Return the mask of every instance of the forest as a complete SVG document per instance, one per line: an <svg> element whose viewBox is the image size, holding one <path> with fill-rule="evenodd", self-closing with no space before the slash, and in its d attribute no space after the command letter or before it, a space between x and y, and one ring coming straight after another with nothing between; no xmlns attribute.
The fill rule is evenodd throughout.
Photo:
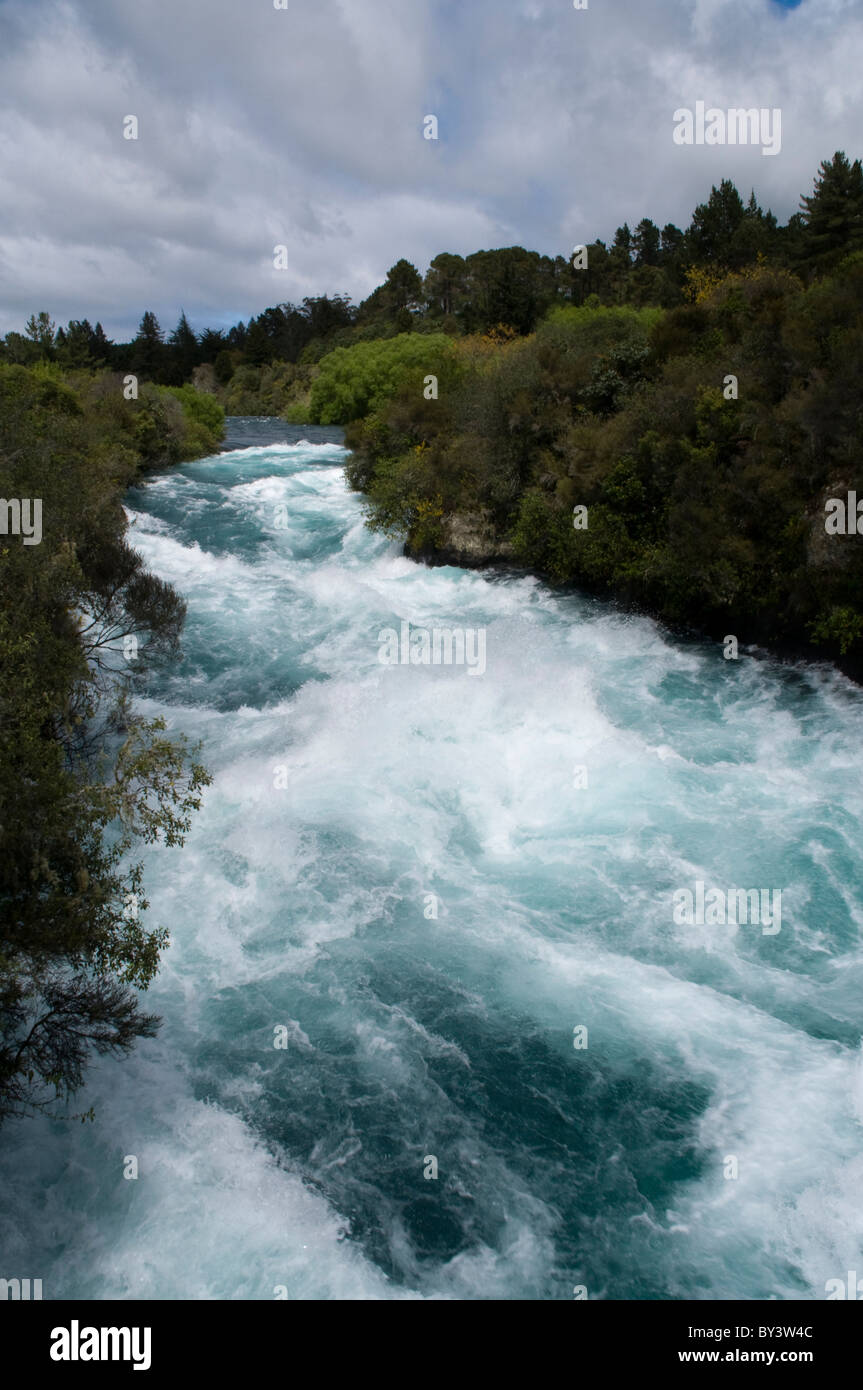
<svg viewBox="0 0 863 1390"><path fill-rule="evenodd" d="M45 310L32 315L23 332L9 332L0 342L0 360L25 365L49 359L65 367L107 368L173 387L192 381L218 396L228 413L281 413L306 398L315 367L334 349L407 333L444 333L453 338L484 334L502 324L517 336L531 335L553 307L592 304L671 309L690 302L704 275L720 275L765 262L805 280L834 270L844 255L863 246L863 177L859 159L851 163L841 150L820 166L812 193L801 197L799 210L783 225L750 194L746 202L731 180L723 180L694 211L687 229L643 218L635 227L619 226L610 246L599 239L586 244L578 257L570 246L554 257L517 247L478 251L466 256L443 252L434 257L424 275L405 258L390 269L384 282L357 306L346 294L322 295L271 307L229 328L208 328L196 334L183 311L173 331L166 334L151 309L143 313L135 339L119 344L108 339L101 324L82 319L58 328Z"/></svg>

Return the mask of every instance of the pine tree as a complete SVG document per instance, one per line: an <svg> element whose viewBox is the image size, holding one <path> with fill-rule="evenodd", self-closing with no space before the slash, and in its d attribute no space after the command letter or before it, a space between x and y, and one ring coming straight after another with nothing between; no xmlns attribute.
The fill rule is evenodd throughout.
<svg viewBox="0 0 863 1390"><path fill-rule="evenodd" d="M685 238L683 231L674 224L669 223L664 226L661 233L661 260L663 264L670 263L679 258Z"/></svg>
<svg viewBox="0 0 863 1390"><path fill-rule="evenodd" d="M26 335L34 343L38 345L42 356L49 357L53 356L55 337L55 325L46 311L42 311L37 315L31 315L26 325Z"/></svg>
<svg viewBox="0 0 863 1390"><path fill-rule="evenodd" d="M273 347L261 317L250 320L243 350L248 363L255 366L263 366L268 364L272 361L274 354Z"/></svg>
<svg viewBox="0 0 863 1390"><path fill-rule="evenodd" d="M190 379L198 358L198 340L182 309L180 318L169 339L172 371L172 384L182 384Z"/></svg>
<svg viewBox="0 0 863 1390"><path fill-rule="evenodd" d="M660 230L650 219L644 218L638 225L633 236L632 244L637 265L658 265L660 260Z"/></svg>
<svg viewBox="0 0 863 1390"><path fill-rule="evenodd" d="M622 227L616 229L612 250L622 252L627 260L630 259L633 246L633 240L631 231L627 223L624 223Z"/></svg>
<svg viewBox="0 0 863 1390"><path fill-rule="evenodd" d="M466 288L466 270L464 257L450 253L441 253L432 260L424 283L424 298L434 314L453 315L461 308L465 298Z"/></svg>
<svg viewBox="0 0 863 1390"><path fill-rule="evenodd" d="M822 271L832 268L846 255L863 246L863 170L859 158L851 164L843 151L837 151L831 161L822 160L812 195L801 197L801 213L804 225L799 263L809 270Z"/></svg>
<svg viewBox="0 0 863 1390"><path fill-rule="evenodd" d="M134 371L149 380L160 380L164 366L165 351L164 336L154 312L146 311L142 317L137 336L133 343L132 364Z"/></svg>
<svg viewBox="0 0 863 1390"><path fill-rule="evenodd" d="M59 360L70 366L88 367L92 365L90 346L94 330L87 319L82 321L70 320L66 330L58 329L56 337L56 347Z"/></svg>
<svg viewBox="0 0 863 1390"><path fill-rule="evenodd" d="M403 257L388 272L386 282L387 294L392 310L396 312L403 309L412 310L418 308L421 302L422 290L422 279L417 269Z"/></svg>
<svg viewBox="0 0 863 1390"><path fill-rule="evenodd" d="M735 265L734 244L734 235L746 216L745 207L738 191L731 180L723 180L718 189L714 185L707 203L696 207L687 235L687 239L692 256L697 264L707 264L730 268Z"/></svg>
<svg viewBox="0 0 863 1390"><path fill-rule="evenodd" d="M101 322L97 322L92 332L89 345L90 356L97 365L106 365L111 362L113 342L107 338Z"/></svg>
<svg viewBox="0 0 863 1390"><path fill-rule="evenodd" d="M219 353L224 350L226 343L225 333L219 329L205 329L200 336L199 345L200 354L203 362L214 362Z"/></svg>

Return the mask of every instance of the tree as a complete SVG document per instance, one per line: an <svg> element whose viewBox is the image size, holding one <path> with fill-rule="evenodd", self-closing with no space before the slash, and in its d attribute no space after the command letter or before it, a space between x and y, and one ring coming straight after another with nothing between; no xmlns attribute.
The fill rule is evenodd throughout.
<svg viewBox="0 0 863 1390"><path fill-rule="evenodd" d="M655 266L660 263L660 245L661 235L658 227L649 219L645 218L638 224L632 239L632 247L634 252L636 266L644 265Z"/></svg>
<svg viewBox="0 0 863 1390"><path fill-rule="evenodd" d="M25 332L30 341L37 345L42 356L49 358L53 356L55 339L55 325L46 311L42 311L37 315L31 315L26 325Z"/></svg>
<svg viewBox="0 0 863 1390"><path fill-rule="evenodd" d="M629 260L632 254L633 244L632 233L627 223L624 223L622 227L618 227L615 233L612 250L622 252L626 259Z"/></svg>
<svg viewBox="0 0 863 1390"><path fill-rule="evenodd" d="M674 224L666 224L663 228L661 234L660 260L662 265L667 267L676 266L680 258L685 240L685 233Z"/></svg>
<svg viewBox="0 0 863 1390"><path fill-rule="evenodd" d="M745 216L745 209L739 193L732 181L724 179L718 189L713 185L708 203L697 205L687 235L688 246L694 260L700 264L706 263L732 269L736 264L734 250L734 235Z"/></svg>
<svg viewBox="0 0 863 1390"><path fill-rule="evenodd" d="M424 283L424 298L431 312L436 315L449 316L455 315L463 306L466 290L466 266L463 256L442 252L431 261Z"/></svg>
<svg viewBox="0 0 863 1390"><path fill-rule="evenodd" d="M777 224L775 216L769 211L765 213L758 203L753 189L742 218L739 222L731 237L728 263L730 267L739 268L757 261L759 257L766 259L775 252L777 241Z"/></svg>
<svg viewBox="0 0 863 1390"><path fill-rule="evenodd" d="M409 381L422 401L424 378L430 374L440 377L450 366L452 359L452 341L442 333L422 334L411 333L383 339L358 342L348 348L337 348L323 359L319 373L312 384L310 418L317 424L346 424L367 414L379 399L396 390L405 381Z"/></svg>
<svg viewBox="0 0 863 1390"><path fill-rule="evenodd" d="M213 363L218 355L226 347L226 336L222 330L212 329L205 329L201 334L199 340L199 352L202 362L209 362Z"/></svg>
<svg viewBox="0 0 863 1390"><path fill-rule="evenodd" d="M812 194L801 198L800 202L803 230L799 261L807 269L821 271L832 268L847 254L863 247L863 170L859 158L851 164L843 151L837 151L831 161L822 160Z"/></svg>
<svg viewBox="0 0 863 1390"><path fill-rule="evenodd" d="M538 320L557 295L554 261L518 246L474 253L465 260L466 279L464 300L458 314L467 333L484 332L501 324L509 326L522 336L532 332Z"/></svg>
<svg viewBox="0 0 863 1390"><path fill-rule="evenodd" d="M262 366L268 364L274 357L273 347L262 316L250 320L244 348L244 352L247 362L254 366Z"/></svg>
<svg viewBox="0 0 863 1390"><path fill-rule="evenodd" d="M95 365L91 354L91 346L93 339L93 330L88 320L70 320L66 330L58 329L56 337L56 351L58 359L65 365L83 367Z"/></svg>
<svg viewBox="0 0 863 1390"><path fill-rule="evenodd" d="M422 279L417 269L405 259L401 259L388 271L385 287L391 307L396 311L404 309L411 311L420 308L422 291Z"/></svg>
<svg viewBox="0 0 863 1390"><path fill-rule="evenodd" d="M130 863L129 852L138 841L180 845L209 778L182 739L167 739L163 720L146 720L130 706L127 683L117 673L116 644L133 633L146 649L174 649L186 608L175 590L145 570L142 557L128 546L122 496L139 459L129 446L140 405L119 400L114 384L86 380L77 392L42 371L0 366L0 488L5 495L43 498L46 522L40 544L27 551L12 537L0 537L0 1118L53 1109L81 1086L89 1053L125 1052L138 1037L152 1036L157 1020L141 1008L136 991L148 987L167 934L146 924L141 864Z"/></svg>
<svg viewBox="0 0 863 1390"><path fill-rule="evenodd" d="M354 319L354 310L349 296L344 295L308 297L303 299L303 314L307 322L310 338L326 338L342 329L350 326Z"/></svg>
<svg viewBox="0 0 863 1390"><path fill-rule="evenodd" d="M241 321L229 329L226 335L226 339L229 347L241 350L244 348L248 330L244 322Z"/></svg>
<svg viewBox="0 0 863 1390"><path fill-rule="evenodd" d="M155 314L147 310L142 316L137 335L133 343L131 360L133 371L147 379L155 381L160 380L165 363L165 351L164 336Z"/></svg>
<svg viewBox="0 0 863 1390"><path fill-rule="evenodd" d="M11 364L30 365L40 360L41 356L39 345L29 337L17 332L13 331L6 335L3 341L3 360Z"/></svg>
<svg viewBox="0 0 863 1390"><path fill-rule="evenodd" d="M583 305L593 297L600 303L607 289L610 279L611 266L609 250L603 241L599 240L587 245L586 249L588 256L587 269L576 269L570 260L569 269L572 302L577 305Z"/></svg>
<svg viewBox="0 0 863 1390"><path fill-rule="evenodd" d="M113 345L112 341L108 339L104 332L101 322L97 322L91 336L89 347L89 351L91 358L96 365L106 365L111 362Z"/></svg>
<svg viewBox="0 0 863 1390"><path fill-rule="evenodd" d="M221 385L226 385L231 379L235 371L234 361L231 352L226 349L222 349L217 355L214 364L214 371L216 379Z"/></svg>
<svg viewBox="0 0 863 1390"><path fill-rule="evenodd" d="M362 325L381 323L394 326L400 321L405 327L408 332L413 323L409 319L406 323L405 316L421 308L422 298L422 280L416 268L405 259L400 259L388 272L385 282L361 303L357 312L357 321Z"/></svg>
<svg viewBox="0 0 863 1390"><path fill-rule="evenodd" d="M182 310L178 323L169 338L170 348L172 384L181 384L190 378L198 359L198 340Z"/></svg>

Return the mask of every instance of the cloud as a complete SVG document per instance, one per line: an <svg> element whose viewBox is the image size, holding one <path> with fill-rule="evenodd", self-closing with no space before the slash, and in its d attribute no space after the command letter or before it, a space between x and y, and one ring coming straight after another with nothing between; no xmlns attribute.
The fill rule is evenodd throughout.
<svg viewBox="0 0 863 1390"><path fill-rule="evenodd" d="M145 307L172 327L182 305L195 326L226 324L271 304L325 291L366 295L401 255L424 268L435 253L518 243L554 255L644 216L683 224L714 183L728 175L785 219L811 184L820 159L841 147L855 157L863 107L858 78L863 56L863 23L856 0L822 0L790 9L774 0L656 0L592 0L584 12L564 0L470 0L290 0L287 12L264 0L147 0L120 6L113 0L0 0L0 333L21 326L30 312L46 307L58 321L87 316L118 338L131 335ZM783 153L767 161L756 148L677 147L672 141L673 111L699 100L718 106L781 107ZM440 140L423 140L425 115L438 116ZM273 247L289 247L288 270L273 270ZM139 140L123 140L123 117L139 120Z"/></svg>

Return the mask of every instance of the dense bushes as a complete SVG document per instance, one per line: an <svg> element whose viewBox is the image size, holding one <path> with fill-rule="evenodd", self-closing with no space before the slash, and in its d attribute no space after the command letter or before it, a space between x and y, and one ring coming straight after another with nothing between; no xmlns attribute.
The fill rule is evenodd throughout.
<svg viewBox="0 0 863 1390"><path fill-rule="evenodd" d="M213 396L195 390L192 386L188 385L167 388L168 393L180 402L183 411L184 427L181 443L181 458L188 459L203 456L215 451L224 434L225 410Z"/></svg>
<svg viewBox="0 0 863 1390"><path fill-rule="evenodd" d="M440 376L453 352L451 340L442 334L408 334L391 338L358 343L349 348L338 348L324 358L311 388L310 417L313 423L324 425L345 424L370 412L383 400L395 394L406 380L413 380L422 392L424 379L430 375Z"/></svg>
<svg viewBox="0 0 863 1390"><path fill-rule="evenodd" d="M316 371L314 367L298 366L288 363L275 363L265 366L239 365L220 393L220 402L228 415L271 416L295 419L297 423L305 423L308 419L311 382Z"/></svg>
<svg viewBox="0 0 863 1390"><path fill-rule="evenodd" d="M153 1032L156 1020L141 1010L134 989L145 988L155 972L166 932L145 926L146 904L140 870L127 856L138 839L180 843L208 777L181 740L168 740L160 720L143 720L128 705L128 675L150 656L173 649L182 625L185 605L170 586L147 572L140 557L127 543L122 490L146 464L172 462L205 440L208 450L220 432L217 408L182 392L175 396L145 384L137 401L124 400L122 378L78 373L65 380L56 367L0 366L0 483L5 531L0 537L0 1115L25 1114L71 1095L81 1084L89 1051L121 1051ZM29 545L9 522L22 498L40 506L39 543Z"/></svg>
<svg viewBox="0 0 863 1390"><path fill-rule="evenodd" d="M348 433L356 452L348 478L368 492L369 523L404 538L414 553L445 543L452 517L489 516L523 563L551 579L614 593L670 620L741 639L816 648L857 672L863 665L863 551L858 537L825 534L825 498L863 489L859 468L863 430L857 387L863 373L863 253L845 259L833 275L806 285L790 272L764 264L701 280L690 303L670 310L588 307L555 309L532 336L508 344L466 339L457 348L463 376L435 403L424 402L415 385L404 386ZM577 530L572 511L586 506L588 525Z"/></svg>

